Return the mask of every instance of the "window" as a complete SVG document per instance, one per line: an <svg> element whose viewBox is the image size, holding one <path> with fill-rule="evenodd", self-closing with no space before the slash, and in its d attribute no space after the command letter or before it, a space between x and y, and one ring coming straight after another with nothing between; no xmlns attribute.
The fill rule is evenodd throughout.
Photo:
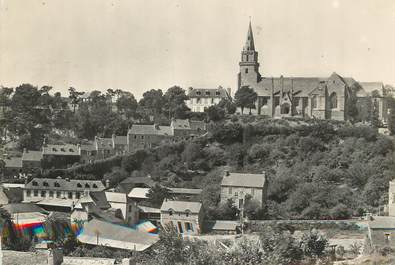
<svg viewBox="0 0 395 265"><path fill-rule="evenodd" d="M169 215L172 216L173 214L173 210L170 209L169 211Z"/></svg>
<svg viewBox="0 0 395 265"><path fill-rule="evenodd" d="M330 96L329 99L329 105L330 109L336 109L337 107L337 95L334 91Z"/></svg>
<svg viewBox="0 0 395 265"><path fill-rule="evenodd" d="M90 186L87 182L85 185L85 188L90 188Z"/></svg>
<svg viewBox="0 0 395 265"><path fill-rule="evenodd" d="M234 192L234 196L237 197L238 196L238 192L236 192L238 191Z"/></svg>
<svg viewBox="0 0 395 265"><path fill-rule="evenodd" d="M46 191L41 191L41 197L45 197L46 195Z"/></svg>
<svg viewBox="0 0 395 265"><path fill-rule="evenodd" d="M37 197L38 195L38 190L34 190L34 196Z"/></svg>
<svg viewBox="0 0 395 265"><path fill-rule="evenodd" d="M281 114L289 114L290 112L290 105L288 103L284 103L283 105L282 103L281 110Z"/></svg>
<svg viewBox="0 0 395 265"><path fill-rule="evenodd" d="M229 187L228 189L228 193L231 194L232 194L232 187Z"/></svg>
<svg viewBox="0 0 395 265"><path fill-rule="evenodd" d="M28 197L32 196L31 195L31 191L29 190L27 190L26 195Z"/></svg>
<svg viewBox="0 0 395 265"><path fill-rule="evenodd" d="M254 196L255 194L255 189L253 188L251 188L251 195Z"/></svg>
<svg viewBox="0 0 395 265"><path fill-rule="evenodd" d="M129 205L129 212L132 212L132 205Z"/></svg>
<svg viewBox="0 0 395 265"><path fill-rule="evenodd" d="M52 148L52 151L56 152L58 150L56 148Z"/></svg>
<svg viewBox="0 0 395 265"><path fill-rule="evenodd" d="M43 185L43 186L48 187L49 186L48 182L44 182Z"/></svg>
<svg viewBox="0 0 395 265"><path fill-rule="evenodd" d="M81 193L80 192L76 192L76 198L79 199L80 199L81 195Z"/></svg>
<svg viewBox="0 0 395 265"><path fill-rule="evenodd" d="M56 192L56 197L59 198L61 198L61 192L59 191Z"/></svg>
<svg viewBox="0 0 395 265"><path fill-rule="evenodd" d="M388 244L391 238L391 233L386 233L384 234L385 238L385 243Z"/></svg>
<svg viewBox="0 0 395 265"><path fill-rule="evenodd" d="M82 185L79 183L77 183L77 187L80 188L82 188Z"/></svg>
<svg viewBox="0 0 395 265"><path fill-rule="evenodd" d="M134 135L134 139L137 139L137 135Z"/></svg>
<svg viewBox="0 0 395 265"><path fill-rule="evenodd" d="M202 92L198 91L197 90L196 95L201 95L201 93Z"/></svg>
<svg viewBox="0 0 395 265"><path fill-rule="evenodd" d="M250 60L249 59L249 55L247 53L246 57L246 61Z"/></svg>
<svg viewBox="0 0 395 265"><path fill-rule="evenodd" d="M220 92L218 91L217 90L215 94L217 95L215 96L220 96Z"/></svg>
<svg viewBox="0 0 395 265"><path fill-rule="evenodd" d="M193 231L192 224L189 222L185 222L185 230L188 231Z"/></svg>
<svg viewBox="0 0 395 265"><path fill-rule="evenodd" d="M312 101L311 105L312 103L312 108L314 109L318 107L318 96L316 95L315 94L312 98L311 102Z"/></svg>
<svg viewBox="0 0 395 265"><path fill-rule="evenodd" d="M245 71L245 73L248 73L248 68L246 68Z"/></svg>
<svg viewBox="0 0 395 265"><path fill-rule="evenodd" d="M71 199L72 199L73 195L72 197L72 192L68 192L68 198Z"/></svg>
<svg viewBox="0 0 395 265"><path fill-rule="evenodd" d="M54 187L60 187L60 184L56 182L54 183Z"/></svg>
<svg viewBox="0 0 395 265"><path fill-rule="evenodd" d="M93 188L97 188L99 187L95 184L93 184Z"/></svg>
<svg viewBox="0 0 395 265"><path fill-rule="evenodd" d="M186 217L189 217L190 211L188 209L185 213Z"/></svg>
<svg viewBox="0 0 395 265"><path fill-rule="evenodd" d="M141 135L141 139L144 139L144 135Z"/></svg>
<svg viewBox="0 0 395 265"><path fill-rule="evenodd" d="M34 186L38 186L38 182L37 181L33 181L32 184Z"/></svg>
<svg viewBox="0 0 395 265"><path fill-rule="evenodd" d="M74 150L73 149L69 149L69 152L74 152Z"/></svg>
<svg viewBox="0 0 395 265"><path fill-rule="evenodd" d="M206 96L210 96L210 92L208 91L206 91L205 94Z"/></svg>
<svg viewBox="0 0 395 265"><path fill-rule="evenodd" d="M53 191L49 191L49 197L52 198L54 197L54 192Z"/></svg>
<svg viewBox="0 0 395 265"><path fill-rule="evenodd" d="M63 152L65 152L65 149L63 148L59 149Z"/></svg>

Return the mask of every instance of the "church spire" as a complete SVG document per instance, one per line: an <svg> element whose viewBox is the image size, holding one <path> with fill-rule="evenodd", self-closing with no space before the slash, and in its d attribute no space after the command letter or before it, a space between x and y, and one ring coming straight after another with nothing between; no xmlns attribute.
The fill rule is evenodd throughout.
<svg viewBox="0 0 395 265"><path fill-rule="evenodd" d="M253 33L251 24L251 20L250 19L249 26L249 27L247 35L247 39L243 50L246 51L255 51L254 41L253 37Z"/></svg>

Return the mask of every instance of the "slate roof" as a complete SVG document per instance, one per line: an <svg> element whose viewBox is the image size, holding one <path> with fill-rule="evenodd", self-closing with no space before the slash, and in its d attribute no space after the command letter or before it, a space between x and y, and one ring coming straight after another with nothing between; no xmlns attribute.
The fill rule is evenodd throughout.
<svg viewBox="0 0 395 265"><path fill-rule="evenodd" d="M7 158L3 159L5 163L5 167L8 168L22 168L22 157L10 157L12 158Z"/></svg>
<svg viewBox="0 0 395 265"><path fill-rule="evenodd" d="M131 128L129 130L128 134L145 135L153 135L170 136L174 136L173 131L171 127L169 126L151 125L133 124Z"/></svg>
<svg viewBox="0 0 395 265"><path fill-rule="evenodd" d="M147 195L150 189L151 188L144 188L136 187L132 189L128 195L129 198L148 199Z"/></svg>
<svg viewBox="0 0 395 265"><path fill-rule="evenodd" d="M22 161L41 161L43 155L42 151L34 151L28 150L25 152L23 152L22 159Z"/></svg>
<svg viewBox="0 0 395 265"><path fill-rule="evenodd" d="M85 190L100 191L105 189L105 187L101 181L89 180L71 180L61 179L39 178L33 178L30 182L26 184L25 188L30 189L42 189L44 188L49 190L53 190L76 191L83 191Z"/></svg>
<svg viewBox="0 0 395 265"><path fill-rule="evenodd" d="M230 98L226 89L222 88L190 88L188 91L188 95L186 95L190 98Z"/></svg>
<svg viewBox="0 0 395 265"><path fill-rule="evenodd" d="M108 202L123 203L127 204L127 195L125 193L113 192L105 192L105 195Z"/></svg>
<svg viewBox="0 0 395 265"><path fill-rule="evenodd" d="M63 145L49 145L43 146L43 154L46 155L52 155L71 156L78 156L80 155L79 151L79 147L76 145L69 144L65 144Z"/></svg>
<svg viewBox="0 0 395 265"><path fill-rule="evenodd" d="M368 224L371 229L395 229L395 217L389 216L374 216L372 221L369 221Z"/></svg>
<svg viewBox="0 0 395 265"><path fill-rule="evenodd" d="M98 207L101 209L107 209L111 207L111 206L107 200L106 195L104 191L91 191L90 193L89 191L89 196L96 205Z"/></svg>
<svg viewBox="0 0 395 265"><path fill-rule="evenodd" d="M201 209L202 204L199 202L180 201L170 200L164 200L161 207L161 211L165 211L166 212L170 210L172 210L176 212L184 212L188 210L192 213L199 213Z"/></svg>
<svg viewBox="0 0 395 265"><path fill-rule="evenodd" d="M39 213L45 212L43 209L35 204L31 203L13 203L2 206L2 208L11 214L20 213L26 213L41 212Z"/></svg>
<svg viewBox="0 0 395 265"><path fill-rule="evenodd" d="M261 174L236 173L229 173L229 176L225 175L222 180L221 185L222 186L244 187L246 187L263 188L265 184L266 178L265 173Z"/></svg>
<svg viewBox="0 0 395 265"><path fill-rule="evenodd" d="M128 227L113 224L106 222L94 218L86 223L84 225L82 232L78 236L78 240L86 244L97 245L97 240L100 245L105 245L114 248L131 250L142 251L148 248L159 240L158 235L151 234L144 232L140 232Z"/></svg>
<svg viewBox="0 0 395 265"><path fill-rule="evenodd" d="M181 194L196 195L200 195L202 193L202 189L196 189L180 188L168 188L170 191L170 193L177 194Z"/></svg>
<svg viewBox="0 0 395 265"><path fill-rule="evenodd" d="M161 210L157 208L150 207L141 205L138 205L138 209L139 208L141 212L146 213L155 213L160 214L160 212Z"/></svg>

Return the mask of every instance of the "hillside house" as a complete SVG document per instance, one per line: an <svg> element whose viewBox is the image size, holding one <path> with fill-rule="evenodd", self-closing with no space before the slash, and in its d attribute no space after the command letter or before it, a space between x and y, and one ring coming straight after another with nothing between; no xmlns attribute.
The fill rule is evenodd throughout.
<svg viewBox="0 0 395 265"><path fill-rule="evenodd" d="M173 228L179 233L182 234L197 235L202 232L203 214L202 204L199 202L177 201L173 200L164 200L160 210L161 214L160 221L161 225L164 229Z"/></svg>
<svg viewBox="0 0 395 265"><path fill-rule="evenodd" d="M226 203L230 198L234 202L236 207L242 208L245 202L248 197L251 199L257 201L262 207L266 193L267 188L266 177L265 173L259 174L237 173L232 173L228 171L225 171L224 176L221 183L221 203Z"/></svg>

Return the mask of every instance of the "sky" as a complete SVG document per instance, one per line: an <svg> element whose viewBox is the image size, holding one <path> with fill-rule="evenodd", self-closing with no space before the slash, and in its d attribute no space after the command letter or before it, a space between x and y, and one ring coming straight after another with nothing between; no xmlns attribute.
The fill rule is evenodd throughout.
<svg viewBox="0 0 395 265"><path fill-rule="evenodd" d="M72 86L81 91L119 89L130 91L138 98L148 89L166 89L174 85L213 88L220 86L236 89L240 53L245 41L250 17L253 26L255 46L259 53L260 71L263 76L309 76L328 77L334 71L343 76L350 76L360 81L378 81L395 85L395 0L389 0L181 0L0 0L0 85L14 87L23 83L30 83L37 86L49 85L66 96L68 87Z"/></svg>

